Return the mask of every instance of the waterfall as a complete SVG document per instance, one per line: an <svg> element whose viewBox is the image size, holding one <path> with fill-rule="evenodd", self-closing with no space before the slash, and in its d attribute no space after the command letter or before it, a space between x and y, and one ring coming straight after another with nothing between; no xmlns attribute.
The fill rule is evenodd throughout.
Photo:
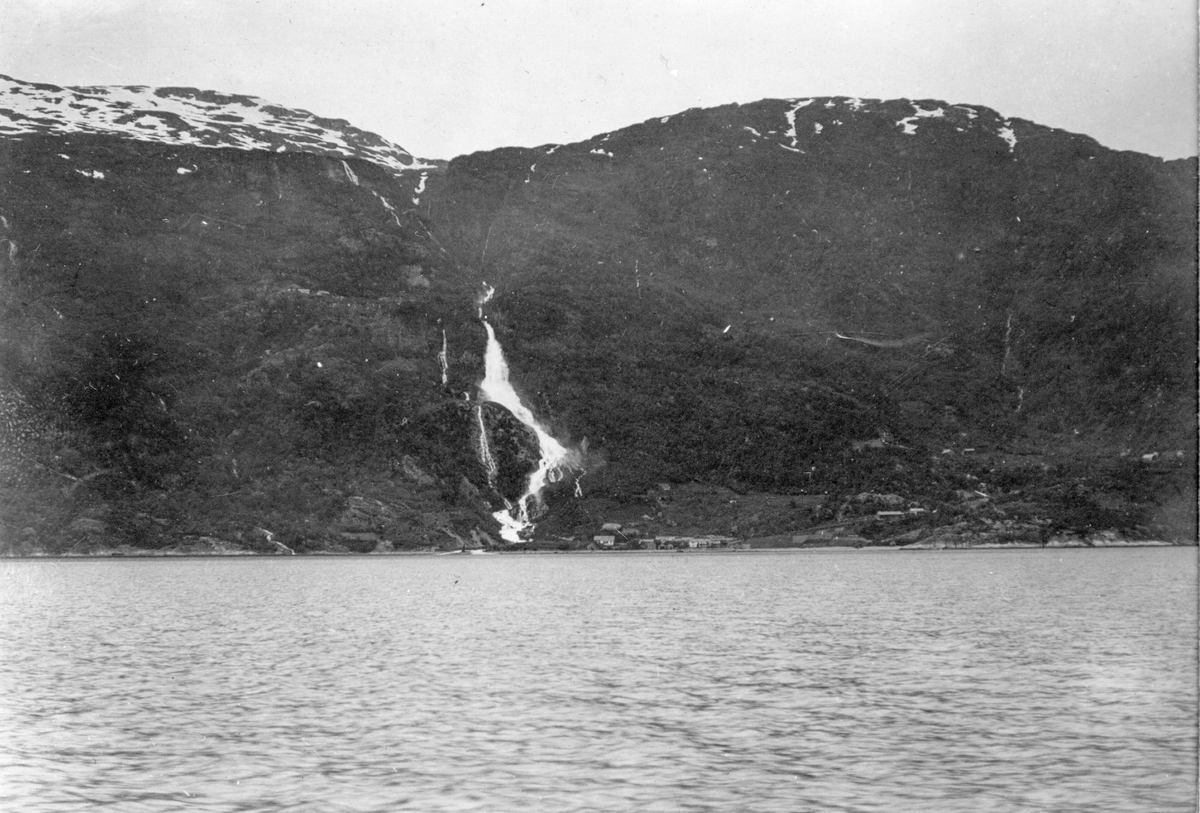
<svg viewBox="0 0 1200 813"><path fill-rule="evenodd" d="M496 483L496 478L498 474L498 468L490 449L490 445L484 420L482 406L476 408L476 414L480 436L480 457L486 471L489 485L494 488Z"/></svg>
<svg viewBox="0 0 1200 813"><path fill-rule="evenodd" d="M476 412L479 434L479 447L480 458L486 471L489 485L495 489L498 473L498 467L490 448L490 444L484 419L482 406L477 406ZM501 527L500 536L507 541L515 543L521 543L520 532L531 525L527 519L523 520L513 514L513 506L505 499L506 510L493 512L493 516L499 523Z"/></svg>
<svg viewBox="0 0 1200 813"><path fill-rule="evenodd" d="M443 386L448 385L448 351L446 330L443 328L443 341L442 348L438 355L438 360L441 367L441 381Z"/></svg>
<svg viewBox="0 0 1200 813"><path fill-rule="evenodd" d="M1007 376L1007 369L1011 353L1012 318L1014 313L1010 310L1007 317L1006 326L1004 337L1004 352L1001 369L1001 376Z"/></svg>
<svg viewBox="0 0 1200 813"><path fill-rule="evenodd" d="M478 387L481 400L496 403L506 408L523 424L533 430L540 445L540 458L538 467L530 476L526 490L515 507L493 514L502 525L501 536L511 542L520 542L520 532L530 529L539 509L543 506L541 494L547 484L561 481L564 469L580 467L579 454L561 444L539 423L530 409L521 400L509 380L509 370L502 349L489 322L482 317L482 302L480 308L481 319L487 334L487 344L485 356L485 377ZM486 433L480 410L481 458L490 471L496 466L487 445Z"/></svg>

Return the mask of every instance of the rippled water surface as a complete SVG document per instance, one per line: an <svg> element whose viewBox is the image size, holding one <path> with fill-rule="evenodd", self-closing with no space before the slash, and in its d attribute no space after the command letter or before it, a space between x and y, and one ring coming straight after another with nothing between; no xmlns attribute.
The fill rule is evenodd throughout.
<svg viewBox="0 0 1200 813"><path fill-rule="evenodd" d="M1163 549L440 557L31 561L0 563L0 810L231 811L1193 811L1197 761L1196 549Z"/></svg>

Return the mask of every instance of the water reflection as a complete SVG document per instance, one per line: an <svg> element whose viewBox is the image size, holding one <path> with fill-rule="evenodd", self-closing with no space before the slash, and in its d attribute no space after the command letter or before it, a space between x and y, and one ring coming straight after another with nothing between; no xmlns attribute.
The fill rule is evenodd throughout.
<svg viewBox="0 0 1200 813"><path fill-rule="evenodd" d="M0 808L28 811L76 809L257 811L816 810L1130 811L1194 809L1196 747L1195 550L1156 550L707 556L465 557L260 561L15 562L1 566L0 608Z"/></svg>

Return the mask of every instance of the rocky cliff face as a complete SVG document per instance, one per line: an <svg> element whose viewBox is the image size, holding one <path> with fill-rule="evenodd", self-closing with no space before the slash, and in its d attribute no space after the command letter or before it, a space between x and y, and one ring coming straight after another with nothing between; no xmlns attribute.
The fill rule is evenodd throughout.
<svg viewBox="0 0 1200 813"><path fill-rule="evenodd" d="M832 518L860 494L897 494L929 510L915 524L1012 521L1046 536L1064 530L1187 536L1194 502L1195 161L1164 162L979 108L925 100L793 99L683 112L570 145L504 149L441 162L424 161L348 125L244 98L197 91L32 86L10 80L0 98L1 166L0 323L6 544L81 549L114 539L153 548L196 537L253 545L268 537L299 550L436 544L496 531L492 513L534 463L528 431L494 404L482 422L472 404L482 377L485 336L475 305L481 282L497 288L488 310L524 399L557 438L586 452L586 474L551 485L541 533L561 533L622 511L649 528L673 519L658 484L696 482L782 500L743 518L735 509L696 511L714 533L771 534ZM481 424L505 451L503 486L490 481L477 453Z"/></svg>

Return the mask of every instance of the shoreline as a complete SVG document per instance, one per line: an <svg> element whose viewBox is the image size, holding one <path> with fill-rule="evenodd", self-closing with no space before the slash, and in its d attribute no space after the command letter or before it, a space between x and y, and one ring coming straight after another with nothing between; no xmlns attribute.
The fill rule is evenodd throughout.
<svg viewBox="0 0 1200 813"><path fill-rule="evenodd" d="M113 549L86 553L34 553L19 555L0 555L0 561L45 560L98 560L127 559L146 560L175 559L221 559L354 558L358 559L394 557L575 555L601 556L624 555L647 556L690 555L694 556L746 554L880 552L916 552L1024 550L1060 550L1197 547L1197 543L1178 543L1160 540L1114 540L1091 544L1047 544L982 542L974 545L953 545L919 542L904 546L843 546L829 545L805 547L793 546L717 549L677 549L579 550L539 549L486 551L476 554L460 551L414 550L399 550L365 553L318 551L289 554L275 552L267 553L239 550L200 552L195 551Z"/></svg>

